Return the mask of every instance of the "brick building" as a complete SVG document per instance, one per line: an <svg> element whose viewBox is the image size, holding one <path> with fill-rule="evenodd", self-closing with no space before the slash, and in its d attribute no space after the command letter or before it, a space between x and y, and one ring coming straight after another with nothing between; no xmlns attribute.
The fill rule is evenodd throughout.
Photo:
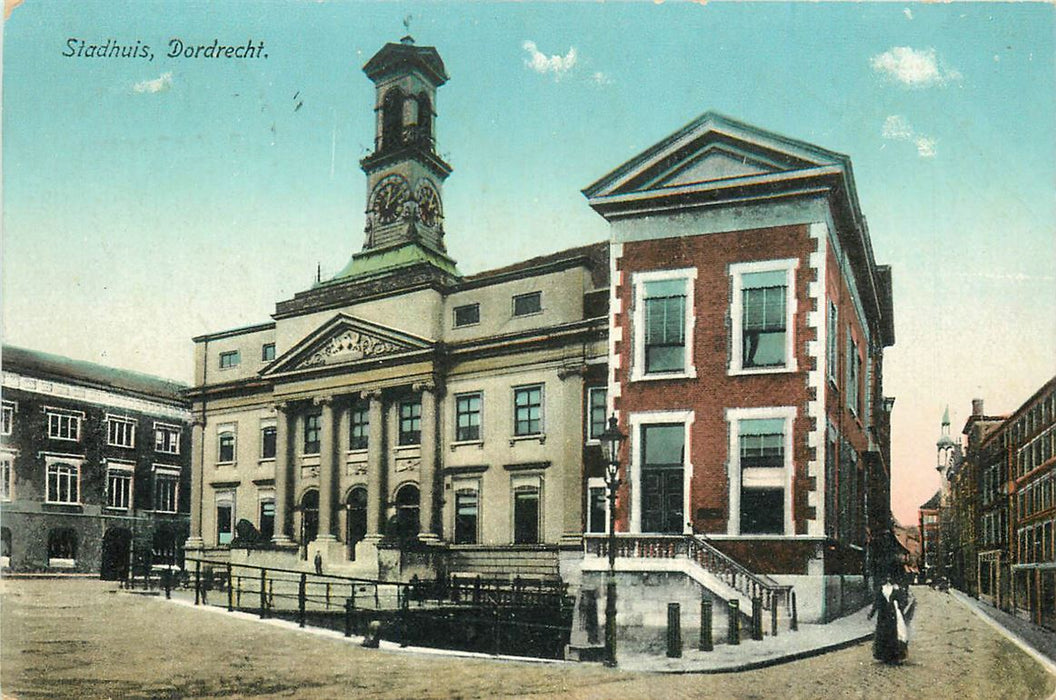
<svg viewBox="0 0 1056 700"><path fill-rule="evenodd" d="M104 578L123 579L132 567L179 563L187 534L189 505L189 412L180 392L187 387L163 379L11 346L3 346L3 408L0 444L0 512L4 568L16 571L56 571L101 574Z"/></svg>

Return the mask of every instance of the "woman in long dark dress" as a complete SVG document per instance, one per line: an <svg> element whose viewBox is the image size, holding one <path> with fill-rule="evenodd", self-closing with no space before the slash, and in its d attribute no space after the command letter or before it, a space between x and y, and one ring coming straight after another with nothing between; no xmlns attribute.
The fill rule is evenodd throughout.
<svg viewBox="0 0 1056 700"><path fill-rule="evenodd" d="M906 602L905 597L900 588L888 578L878 590L869 618L877 614L877 620L873 643L873 654L874 658L885 663L897 664L906 658L908 647L906 639L904 617L902 621L903 635L899 635L899 619Z"/></svg>

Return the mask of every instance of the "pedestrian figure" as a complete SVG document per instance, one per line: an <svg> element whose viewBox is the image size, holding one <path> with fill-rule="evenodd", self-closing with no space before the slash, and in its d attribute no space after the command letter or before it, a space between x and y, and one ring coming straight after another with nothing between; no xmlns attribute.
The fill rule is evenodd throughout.
<svg viewBox="0 0 1056 700"><path fill-rule="evenodd" d="M315 570L316 574L322 574L323 562L321 552L317 552L314 558L314 562Z"/></svg>
<svg viewBox="0 0 1056 700"><path fill-rule="evenodd" d="M903 611L907 603L905 591L893 583L891 577L887 576L877 592L873 606L868 616L869 620L877 614L877 620L873 643L873 655L875 659L890 664L899 664L906 658L908 651L908 630Z"/></svg>

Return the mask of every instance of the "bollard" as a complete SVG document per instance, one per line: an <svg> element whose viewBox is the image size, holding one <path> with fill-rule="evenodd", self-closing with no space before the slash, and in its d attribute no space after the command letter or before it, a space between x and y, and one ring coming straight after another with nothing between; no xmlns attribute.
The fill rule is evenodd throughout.
<svg viewBox="0 0 1056 700"><path fill-rule="evenodd" d="M771 635L776 637L778 632L778 613L776 595L775 597L772 593L770 597L771 605Z"/></svg>
<svg viewBox="0 0 1056 700"><path fill-rule="evenodd" d="M241 609L241 598L242 592L241 581L241 577L236 577L236 607Z"/></svg>
<svg viewBox="0 0 1056 700"><path fill-rule="evenodd" d="M733 599L728 602L728 631L727 640L728 644L735 645L740 644L740 639L739 600Z"/></svg>
<svg viewBox="0 0 1056 700"><path fill-rule="evenodd" d="M230 613L234 608L233 592L232 575L232 565L229 563L226 564L227 586L227 609Z"/></svg>
<svg viewBox="0 0 1056 700"><path fill-rule="evenodd" d="M375 619L370 621L367 633L364 638L362 646L366 648L378 648L380 644L381 622Z"/></svg>
<svg viewBox="0 0 1056 700"><path fill-rule="evenodd" d="M266 579L266 570L262 568L260 576L260 608L259 615L262 620L267 616Z"/></svg>
<svg viewBox="0 0 1056 700"><path fill-rule="evenodd" d="M195 561L195 604L196 606L200 604L201 590L200 567L201 565L200 561Z"/></svg>
<svg viewBox="0 0 1056 700"><path fill-rule="evenodd" d="M345 602L344 631L344 637L350 637L352 633L352 628L354 605L354 597L348 597Z"/></svg>
<svg viewBox="0 0 1056 700"><path fill-rule="evenodd" d="M306 574L301 572L300 576L298 594L298 621L299 627L305 627L306 592Z"/></svg>
<svg viewBox="0 0 1056 700"><path fill-rule="evenodd" d="M707 598L702 598L700 607L701 613L699 651L713 651L712 626L713 605L711 600Z"/></svg>
<svg viewBox="0 0 1056 700"><path fill-rule="evenodd" d="M325 584L325 605L327 612L330 607L330 590L331 584L328 580Z"/></svg>
<svg viewBox="0 0 1056 700"><path fill-rule="evenodd" d="M753 597L751 603L752 607L751 612L751 623L752 627L751 634L751 638L756 641L760 641L763 639L762 618L762 600L758 597Z"/></svg>
<svg viewBox="0 0 1056 700"><path fill-rule="evenodd" d="M796 599L796 593L793 591L790 592L791 598L791 615L790 628L793 632L798 630L797 608Z"/></svg>
<svg viewBox="0 0 1056 700"><path fill-rule="evenodd" d="M409 601L407 589L402 591L402 598L400 597L401 591L397 588L397 592L399 611L399 622L400 646L405 647L409 645Z"/></svg>
<svg viewBox="0 0 1056 700"><path fill-rule="evenodd" d="M682 656L682 641L680 625L680 603L669 603L667 609L667 652L666 654L668 658L678 658Z"/></svg>

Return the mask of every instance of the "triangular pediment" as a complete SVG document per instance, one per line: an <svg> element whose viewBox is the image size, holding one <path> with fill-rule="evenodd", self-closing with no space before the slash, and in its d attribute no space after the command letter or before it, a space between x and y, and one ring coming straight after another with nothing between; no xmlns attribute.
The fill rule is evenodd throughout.
<svg viewBox="0 0 1056 700"><path fill-rule="evenodd" d="M592 202L606 197L714 188L719 188L766 180L770 181L787 176L793 177L831 167L843 168L847 161L846 156L760 129L710 111L672 135L636 156L585 189L584 193Z"/></svg>
<svg viewBox="0 0 1056 700"><path fill-rule="evenodd" d="M287 351L262 371L262 376L268 376L318 368L357 363L361 361L392 357L431 349L434 345L426 339L346 314L341 313L325 323Z"/></svg>

